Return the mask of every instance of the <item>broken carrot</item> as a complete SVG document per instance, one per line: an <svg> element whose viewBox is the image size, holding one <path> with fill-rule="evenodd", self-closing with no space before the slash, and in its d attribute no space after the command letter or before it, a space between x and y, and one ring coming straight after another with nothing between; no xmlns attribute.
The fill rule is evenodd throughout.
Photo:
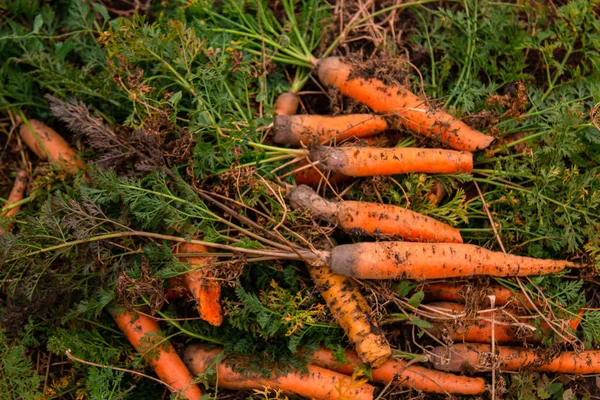
<svg viewBox="0 0 600 400"><path fill-rule="evenodd" d="M358 71L353 65L339 57L328 57L320 60L317 66L319 78L323 84L337 88L340 92L369 107L375 112L395 114L402 125L411 130L428 137L436 139L457 150L474 151L484 149L494 141L494 137L486 135L474 129L447 113L427 105L427 101L417 96L404 87L398 85L390 86L375 78L358 76Z"/></svg>
<svg viewBox="0 0 600 400"><path fill-rule="evenodd" d="M244 372L240 371L244 366L250 369L251 360L241 358L227 359L215 365L216 359L222 352L222 348L209 349L201 344L194 344L187 347L184 354L184 361L195 375L201 374L211 367L216 367L216 385L221 388L237 390L260 390L267 388L319 400L342 400L346 399L367 400L373 400L374 387L366 383L353 381L351 377L313 365L307 365L307 373L297 372L278 373L274 372L269 376L265 376L259 372L250 371ZM272 366L269 370L274 370L276 366Z"/></svg>
<svg viewBox="0 0 600 400"><path fill-rule="evenodd" d="M429 217L398 206L364 202L352 201L331 202L319 196L316 192L306 185L301 185L290 189L289 196L290 202L293 208L301 210L307 210L312 217L322 219L338 225L341 229L349 233L359 235L371 235L395 238L401 238L408 241L431 242L445 242L462 243L462 238L459 230Z"/></svg>
<svg viewBox="0 0 600 400"><path fill-rule="evenodd" d="M299 99L296 93L289 91L287 91L278 96L274 103L274 108L273 113L278 116L283 115L292 115L296 114L299 104Z"/></svg>
<svg viewBox="0 0 600 400"><path fill-rule="evenodd" d="M6 203L0 211L0 218L4 218L8 219L12 217L20 210L21 206L15 206L9 209L9 207L14 205L23 200L28 183L28 176L26 170L21 170L16 173L14 184ZM12 230L13 222L9 221L6 225L6 230L0 228L0 235L1 235Z"/></svg>

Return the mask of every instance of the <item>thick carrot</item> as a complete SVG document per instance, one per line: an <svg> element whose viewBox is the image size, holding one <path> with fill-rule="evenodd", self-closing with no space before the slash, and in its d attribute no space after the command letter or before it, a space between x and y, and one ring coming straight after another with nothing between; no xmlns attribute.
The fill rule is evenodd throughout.
<svg viewBox="0 0 600 400"><path fill-rule="evenodd" d="M227 359L216 366L217 385L222 388L237 390L248 390L269 388L314 399L331 400L355 399L360 400L368 400L373 399L374 387L366 383L353 382L351 378L345 375L312 365L307 365L308 373L296 372L290 372L279 374L274 373L266 377L259 372L250 371L246 372L240 372L241 366L249 369L252 360L237 358L239 359ZM192 372L197 375L203 373L209 368L215 366L215 359L223 350L219 348L209 349L199 343L187 347L184 354L184 360ZM268 368L274 370L275 366Z"/></svg>
<svg viewBox="0 0 600 400"><path fill-rule="evenodd" d="M320 146L310 152L310 161L319 162L318 166L323 169L341 173L345 175L360 177L382 175L392 175L418 172L436 174L447 174L470 173L473 168L473 157L471 153L439 149L411 148L391 148L359 147L351 146L334 148L330 147Z"/></svg>
<svg viewBox="0 0 600 400"><path fill-rule="evenodd" d="M289 193L290 202L293 208L308 211L312 217L322 219L338 225L343 230L349 233L359 235L371 235L395 238L401 238L409 241L432 242L445 242L462 243L462 238L458 230L448 225L426 216L401 207L374 203L351 201L331 202L319 196L316 192L306 185L300 185L291 189Z"/></svg>
<svg viewBox="0 0 600 400"><path fill-rule="evenodd" d="M371 309L369 305L354 282L348 278L333 274L328 266L314 266L307 264L308 269L315 284L323 297L335 319L345 332L350 340L354 345L359 356L362 361L374 367L378 367L390 357L391 349L383 331L378 326L376 322L369 317Z"/></svg>
<svg viewBox="0 0 600 400"><path fill-rule="evenodd" d="M399 386L432 393L474 395L485 392L485 381L480 378L474 378L443 373L416 365L409 365L405 360L387 360L379 367L371 370L372 381L386 385L392 382ZM308 361L312 364L344 374L350 375L363 365L355 352L346 349L345 354L349 363L341 364L336 360L332 351L324 348L320 348L311 354L307 350Z"/></svg>
<svg viewBox="0 0 600 400"><path fill-rule="evenodd" d="M59 166L65 168L74 172L85 168L85 164L82 162L77 153L66 141L66 140L50 127L39 121L35 120L29 120L28 124L23 123L20 128L20 134L21 138L25 143L40 159L44 160L48 159Z"/></svg>
<svg viewBox="0 0 600 400"><path fill-rule="evenodd" d="M383 117L369 114L351 114L353 115L335 116L337 117L316 115L280 115L275 117L274 124L275 135L273 140L279 144L284 144L292 146L298 146L302 144L309 145L316 143L333 142L355 137L357 138L371 136L382 132L389 128L386 121Z"/></svg>
<svg viewBox="0 0 600 400"><path fill-rule="evenodd" d="M6 203L0 211L0 218L11 218L20 210L21 206L16 206L10 209L8 207L17 203L23 199L28 183L28 176L26 170L19 170L16 175L14 184ZM6 231L0 228L0 235L12 230L13 224L11 221L6 224Z"/></svg>
<svg viewBox="0 0 600 400"><path fill-rule="evenodd" d="M108 310L120 328L138 353L142 354L147 363L164 382L190 400L200 399L202 395L200 389L193 381L193 377L169 341L165 339L156 320L148 316L132 311L128 311L120 306L114 306Z"/></svg>
<svg viewBox="0 0 600 400"><path fill-rule="evenodd" d="M495 358L499 360L497 365L500 370L509 371L530 370L544 372L553 372L565 374L600 374L600 350L594 350L578 352L562 352L557 355L541 350L535 350L515 347L495 346ZM491 355L491 344L468 344L457 344L447 347L441 346L433 348L433 353L439 356L433 362L434 368L445 371L462 372L483 372L492 370Z"/></svg>
<svg viewBox="0 0 600 400"><path fill-rule="evenodd" d="M521 276L540 275L556 273L568 267L578 268L582 266L566 261L543 260L490 251L478 246L468 244L438 243L382 242L370 243L366 242L338 246L331 250L328 263L334 273L361 279L414 279L419 280L455 277L467 277L479 275L500 276Z"/></svg>
<svg viewBox="0 0 600 400"><path fill-rule="evenodd" d="M501 285L496 284L492 284L479 288L473 287L472 292L468 294L465 289L469 287L469 284L446 282L441 282L437 283L426 283L423 287L423 291L425 295L425 300L432 301L465 302L471 293L478 298L483 298L488 295L495 295L495 305L500 306L511 303L517 306L522 306L528 309L532 309L533 305L523 293L515 292Z"/></svg>
<svg viewBox="0 0 600 400"><path fill-rule="evenodd" d="M191 268L197 268L182 276L182 283L190 292L196 301L199 314L202 319L214 326L221 326L223 319L223 312L220 302L221 292L221 288L219 283L213 279L211 273L201 269L206 263L206 257L192 257L186 259ZM205 253L209 250L203 245L189 243L185 243L179 247L178 253Z"/></svg>
<svg viewBox="0 0 600 400"><path fill-rule="evenodd" d="M454 117L444 112L428 106L425 100L415 95L402 86L389 86L377 79L370 77L360 77L358 71L349 63L338 57L328 57L320 61L317 67L319 79L326 85L335 87L342 93L368 106L374 111L380 113L394 113L402 124L407 128L428 137L434 138L457 150L474 151L487 148L495 139L471 128Z"/></svg>
<svg viewBox="0 0 600 400"><path fill-rule="evenodd" d="M299 104L299 99L296 93L289 91L283 93L279 95L274 104L274 109L273 111L275 115L292 115L296 114Z"/></svg>

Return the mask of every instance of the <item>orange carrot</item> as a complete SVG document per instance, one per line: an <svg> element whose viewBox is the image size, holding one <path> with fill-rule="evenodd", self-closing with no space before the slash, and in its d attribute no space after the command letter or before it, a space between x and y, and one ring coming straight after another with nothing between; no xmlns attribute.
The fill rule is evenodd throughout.
<svg viewBox="0 0 600 400"><path fill-rule="evenodd" d="M328 57L320 61L317 67L319 78L323 84L337 88L342 93L369 107L374 111L380 113L394 113L405 127L418 133L438 140L457 150L474 151L486 148L494 141L493 137L485 135L446 113L427 106L426 100L418 97L402 86L389 86L377 79L369 77L360 77L356 68L349 63L338 57Z"/></svg>
<svg viewBox="0 0 600 400"><path fill-rule="evenodd" d="M434 184L429 190L427 194L427 200L431 203L437 206L442 202L447 193L445 188L443 184L438 180L434 178Z"/></svg>
<svg viewBox="0 0 600 400"><path fill-rule="evenodd" d="M10 209L8 207L17 203L23 199L28 183L28 176L26 170L19 170L16 175L14 184L6 203L0 211L0 218L4 218L8 219L12 217L20 210L21 206L16 206ZM0 235L12 230L13 224L11 221L6 224L6 230L0 228Z"/></svg>
<svg viewBox="0 0 600 400"><path fill-rule="evenodd" d="M443 373L416 365L409 365L406 361L400 359L387 361L379 367L371 370L372 381L386 385L391 382L399 386L432 393L470 395L482 394L485 390L485 381L480 378L474 378ZM359 358L354 351L346 350L345 355L348 360L348 364L340 364L335 358L333 352L324 348L320 348L311 354L307 351L309 363L341 373L349 375L362 366Z"/></svg>
<svg viewBox="0 0 600 400"><path fill-rule="evenodd" d="M313 266L307 263L307 267L316 286L325 300L335 319L345 332L350 340L354 345L359 356L362 361L374 367L378 367L391 356L391 348L383 332L369 316L371 309L355 283L350 279L332 273L328 266Z"/></svg>
<svg viewBox="0 0 600 400"><path fill-rule="evenodd" d="M291 115L296 114L299 104L299 99L296 93L289 91L283 93L279 95L274 104L274 111L273 111L275 115Z"/></svg>
<svg viewBox="0 0 600 400"><path fill-rule="evenodd" d="M108 310L120 328L138 353L142 354L147 363L164 382L190 400L199 400L202 396L200 389L193 381L193 377L169 341L165 339L156 320L150 317L135 311L128 311L120 306L114 306Z"/></svg>
<svg viewBox="0 0 600 400"><path fill-rule="evenodd" d="M557 355L539 350L502 346L495 346L495 358L500 371L509 371L530 370L544 372L553 372L565 374L600 374L600 351L596 350L578 352L562 352ZM441 346L433 348L433 353L438 356L433 362L434 368L446 371L460 372L464 371L475 372L483 372L492 370L491 355L491 344L468 344L457 344L447 347Z"/></svg>
<svg viewBox="0 0 600 400"><path fill-rule="evenodd" d="M322 219L338 225L343 230L352 234L361 235L365 234L385 237L400 238L410 241L446 242L463 243L459 230L434 219L398 206L352 201L331 202L323 198L306 185L300 185L291 189L289 193L290 202L293 208L308 211L312 217Z"/></svg>
<svg viewBox="0 0 600 400"><path fill-rule="evenodd" d="M352 178L348 176L333 172L327 173L323 173L318 171L316 167L311 167L300 170L294 173L294 178L297 185L303 184L315 187L324 180L323 176L328 177L327 179L331 185L335 185L344 182ZM305 161L298 163L298 168L308 165L310 165Z"/></svg>
<svg viewBox="0 0 600 400"><path fill-rule="evenodd" d="M84 169L85 165L81 160L75 150L66 142L64 138L51 128L39 121L35 120L29 120L28 123L23 123L20 128L20 134L21 138L25 143L40 159L44 160L48 159L59 166L73 172Z"/></svg>
<svg viewBox="0 0 600 400"><path fill-rule="evenodd" d="M273 140L279 144L286 144L291 146L310 145L314 143L337 142L354 137L360 138L375 135L388 129L388 125L385 119L382 117L369 114L353 114L335 117L316 115L280 115L275 117L274 124L275 135Z"/></svg>
<svg viewBox="0 0 600 400"><path fill-rule="evenodd" d="M418 172L436 174L446 174L469 173L473 170L473 158L471 153L449 150L417 148L390 148L356 147L352 146L335 148L320 146L311 151L310 156L311 161L318 162L318 166L323 169L357 177L383 175L392 175Z"/></svg>
<svg viewBox="0 0 600 400"><path fill-rule="evenodd" d="M577 268L582 266L566 261L543 260L490 251L478 246L468 244L438 243L382 242L369 242L336 246L331 252L328 261L334 273L361 279L414 279L419 280L455 277L469 277L478 275L501 276L526 276L556 273L568 267Z"/></svg>
<svg viewBox="0 0 600 400"><path fill-rule="evenodd" d="M528 309L532 309L533 305L523 293L513 291L501 285L495 284L491 284L481 288L473 287L470 294L464 289L470 288L468 284L445 282L438 283L426 283L423 288L425 296L425 300L432 301L465 302L469 297L483 298L488 295L495 295L495 305L500 306L511 303L517 306L522 306ZM471 294L474 296L469 296Z"/></svg>
<svg viewBox="0 0 600 400"><path fill-rule="evenodd" d="M191 268L197 268L182 276L183 284L191 293L197 303L197 308L201 318L214 326L221 326L223 319L223 314L220 302L221 290L220 284L215 280L211 278L213 274L208 271L202 270L202 266L206 265L206 257L192 257L186 259ZM185 243L179 247L178 253L205 253L208 251L206 247L198 244Z"/></svg>
<svg viewBox="0 0 600 400"><path fill-rule="evenodd" d="M241 367L249 368L253 360L239 358L233 359L227 359L216 366L216 384L222 388L237 390L248 390L268 388L314 399L333 400L353 399L360 400L373 400L374 387L368 384L360 382L355 382L348 376L312 365L307 365L308 373L290 372L279 374L274 373L270 376L266 377L259 372L240 372ZM184 360L194 374L201 374L216 363L215 359L223 350L219 348L209 349L199 343L187 347L184 354ZM270 366L270 371L276 368Z"/></svg>

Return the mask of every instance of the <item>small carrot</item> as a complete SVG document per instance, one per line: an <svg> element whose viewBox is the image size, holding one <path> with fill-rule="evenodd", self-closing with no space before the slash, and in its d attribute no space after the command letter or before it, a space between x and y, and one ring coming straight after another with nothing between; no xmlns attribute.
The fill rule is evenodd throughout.
<svg viewBox="0 0 600 400"><path fill-rule="evenodd" d="M371 381L386 385L390 383L403 387L431 393L467 395L474 395L484 393L486 389L484 380L480 378L474 378L443 373L416 365L409 365L406 361L400 359L387 361L379 367L371 370ZM322 347L311 353L305 352L308 356L308 362L315 365L348 375L352 374L363 365L355 352L346 349L345 354L348 364L341 364L336 360L332 351Z"/></svg>
<svg viewBox="0 0 600 400"><path fill-rule="evenodd" d="M265 377L259 372L240 372L241 367L249 367L253 360L239 358L227 359L219 363L216 367L216 385L221 388L237 390L248 390L268 388L314 399L331 400L342 400L346 399L367 400L373 400L374 387L364 382L355 382L348 376L312 365L307 365L307 373L295 372L290 372L278 374L274 372L269 376ZM192 372L197 375L203 373L215 364L215 359L223 350L219 348L208 349L203 344L195 344L187 347L184 354L184 360ZM272 366L269 370L274 370L276 366Z"/></svg>
<svg viewBox="0 0 600 400"><path fill-rule="evenodd" d="M358 147L352 146L335 148L320 146L310 151L310 161L317 162L320 168L356 177L413 173L449 174L470 173L473 168L473 157L471 153L439 149L411 148L388 148Z"/></svg>
<svg viewBox="0 0 600 400"><path fill-rule="evenodd" d="M62 167L74 172L85 168L85 164L82 162L77 153L66 141L66 140L50 127L39 121L30 119L27 123L23 123L20 128L20 137L25 143L40 159L44 160L48 159L52 162Z"/></svg>
<svg viewBox="0 0 600 400"><path fill-rule="evenodd" d="M369 114L352 114L354 115L335 116L337 117L316 115L280 115L275 117L274 124L274 130L275 134L273 139L276 143L289 145L291 146L310 145L314 143L337 142L354 137L358 138L370 136L380 133L389 128L385 118Z"/></svg>
<svg viewBox="0 0 600 400"><path fill-rule="evenodd" d="M456 277L470 277L479 275L500 276L521 276L540 275L556 273L568 267L577 268L582 266L571 262L539 259L495 252L471 244L390 242L366 242L336 246L330 253L328 262L334 273L361 279L411 279L420 280Z"/></svg>
<svg viewBox="0 0 600 400"><path fill-rule="evenodd" d="M438 140L457 150L474 151L484 149L493 142L494 138L471 128L467 125L447 113L428 106L425 100L415 95L402 86L390 86L379 80L371 77L360 77L356 68L349 63L338 57L329 57L320 60L317 66L319 78L323 84L337 88L340 92L369 107L374 111L380 113L394 113L405 127L418 133Z"/></svg>
<svg viewBox="0 0 600 400"><path fill-rule="evenodd" d="M214 326L221 326L223 319L223 312L220 302L221 292L221 288L219 283L213 279L211 273L200 268L206 264L206 257L191 257L186 260L193 270L187 273L182 276L183 285L190 291L197 303L197 308L201 318ZM206 247L198 244L185 243L179 247L178 253L205 253L208 251Z"/></svg>
<svg viewBox="0 0 600 400"><path fill-rule="evenodd" d="M502 346L495 346L494 363L500 371L512 371L529 370L545 372L568 374L600 374L600 350L594 350L575 352L562 352L557 355L539 350ZM440 346L434 348L433 353L438 356L433 362L434 369L457 372L481 372L492 371L492 349L490 344L476 344L466 343L464 344L456 344L448 347Z"/></svg>
<svg viewBox="0 0 600 400"><path fill-rule="evenodd" d="M292 115L296 114L299 104L299 99L296 93L289 91L285 92L278 96L274 104L274 108L273 113L276 115Z"/></svg>
<svg viewBox="0 0 600 400"><path fill-rule="evenodd" d="M308 211L312 217L319 218L338 225L343 230L349 233L360 235L364 234L394 238L402 238L409 241L445 242L462 243L462 238L458 230L448 225L426 216L401 207L374 203L351 201L331 202L319 196L316 192L306 185L301 185L290 189L289 196L290 202L293 208Z"/></svg>
<svg viewBox="0 0 600 400"><path fill-rule="evenodd" d="M434 184L429 190L426 197L429 202L436 206L440 204L443 200L447 194L447 192L443 184L438 180L434 178Z"/></svg>
<svg viewBox="0 0 600 400"><path fill-rule="evenodd" d="M502 306L511 303L517 306L522 306L528 309L532 309L533 305L523 293L513 291L501 285L495 284L491 284L480 288L472 287L470 294L465 290L469 288L468 284L448 282L441 282L437 283L426 283L423 287L423 291L425 296L425 300L430 301L439 301L460 302L464 303L468 298L475 296L478 298L483 298L488 295L495 295L495 305ZM536 301L535 305L540 305Z"/></svg>
<svg viewBox="0 0 600 400"><path fill-rule="evenodd" d="M164 382L190 400L199 400L202 396L200 389L193 381L193 377L168 340L163 336L156 320L150 317L135 311L129 311L120 306L112 306L108 310L119 327L123 332L137 352L142 355L147 363Z"/></svg>
<svg viewBox="0 0 600 400"><path fill-rule="evenodd" d="M316 166L302 169L299 169L304 166L309 165L307 161L302 162L298 163L298 171L294 173L294 178L297 185L307 185L315 187L324 180L324 176L326 177L331 185L339 184L351 179L350 177L345 175L333 172L328 173L324 173L317 170Z"/></svg>
<svg viewBox="0 0 600 400"><path fill-rule="evenodd" d="M328 266L315 266L307 264L309 272L317 288L323 297L335 319L345 332L350 340L354 345L359 356L362 361L374 367L378 367L391 356L391 348L383 332L369 316L371 309L355 283L350 279L332 273Z"/></svg>
<svg viewBox="0 0 600 400"><path fill-rule="evenodd" d="M12 217L20 210L21 206L16 206L9 209L9 206L13 205L23 200L24 195L27 188L28 182L28 176L26 170L19 170L16 175L14 184L6 203L0 211L0 218L4 218L8 219ZM0 235L1 235L12 230L13 223L9 221L6 225L6 230L0 228Z"/></svg>

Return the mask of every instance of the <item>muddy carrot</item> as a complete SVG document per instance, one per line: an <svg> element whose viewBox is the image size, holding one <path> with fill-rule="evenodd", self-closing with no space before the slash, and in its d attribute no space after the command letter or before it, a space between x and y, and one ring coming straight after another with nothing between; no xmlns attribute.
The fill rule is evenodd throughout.
<svg viewBox="0 0 600 400"><path fill-rule="evenodd" d="M495 305L502 306L511 303L517 306L522 306L528 309L532 309L533 305L531 303L523 293L513 291L501 285L495 284L486 285L485 287L477 288L465 283L445 282L427 283L423 286L423 291L425 295L425 300L430 301L439 301L460 302L464 303L469 298L475 296L478 298L484 298L489 295L495 295Z"/></svg>
<svg viewBox="0 0 600 400"><path fill-rule="evenodd" d="M300 144L309 145L314 143L337 142L354 137L358 138L370 136L380 133L388 129L388 125L386 121L383 117L369 114L352 114L354 115L335 116L337 117L316 115L284 115L276 116L274 122L274 129L275 135L273 140L279 144L284 144L292 146L299 146Z"/></svg>
<svg viewBox="0 0 600 400"><path fill-rule="evenodd" d="M413 148L392 148L358 147L352 146L335 148L320 146L311 150L310 155L311 161L318 162L320 168L356 177L413 173L449 174L470 173L473 168L473 157L471 153L439 149Z"/></svg>
<svg viewBox="0 0 600 400"><path fill-rule="evenodd" d="M582 266L570 262L530 258L490 251L478 246L467 244L439 243L383 242L367 242L336 246L330 253L328 263L334 273L361 279L412 279L419 280L455 277L470 277L479 275L500 276L521 276L540 275L556 273L568 267L577 268Z"/></svg>
<svg viewBox="0 0 600 400"><path fill-rule="evenodd" d="M193 381L193 377L169 341L165 339L156 320L150 317L135 311L129 311L120 306L114 306L108 310L133 347L142 355L147 363L164 382L190 400L199 400L202 396L200 389Z"/></svg>
<svg viewBox="0 0 600 400"><path fill-rule="evenodd" d="M220 303L221 291L220 285L216 280L211 279L212 273L201 268L205 266L207 261L205 257L191 257L186 259L193 270L183 275L182 280L183 286L187 288L197 302L197 308L201 318L214 326L221 326L223 319L223 311ZM183 253L205 253L209 250L203 245L189 243L185 243L179 247L178 252Z"/></svg>
<svg viewBox="0 0 600 400"><path fill-rule="evenodd" d="M319 78L323 84L337 88L342 93L369 107L374 111L380 113L392 113L397 117L399 122L407 128L418 133L438 140L457 150L474 151L484 149L493 142L494 138L471 128L467 125L454 117L442 111L428 106L425 100L415 95L402 86L390 86L379 80L372 77L361 77L357 68L337 56L321 59L317 66Z"/></svg>
<svg viewBox="0 0 600 400"><path fill-rule="evenodd" d="M237 390L250 390L268 388L313 399L332 400L354 399L361 400L373 400L374 387L366 383L358 382L353 382L351 378L345 375L312 365L307 365L307 373L291 372L276 374L274 366L268 368L274 371L272 375L266 377L259 372L248 371L242 372L243 368L250 369L252 360L237 357L237 359L225 359L216 366L216 384L221 388ZM187 347L184 354L184 361L195 375L201 374L211 367L215 367L215 358L222 353L222 349L218 348L209 349L202 344L195 344Z"/></svg>
<svg viewBox="0 0 600 400"><path fill-rule="evenodd" d="M391 356L391 348L383 332L370 317L371 308L354 282L348 278L333 274L328 266L314 266L307 264L309 272L317 288L323 297L335 319L345 332L349 340L353 343L360 358L363 362L375 367L379 366Z"/></svg>
<svg viewBox="0 0 600 400"><path fill-rule="evenodd" d="M274 108L273 113L276 115L292 115L296 114L299 104L299 99L296 93L289 91L285 92L278 96L274 104Z"/></svg>
<svg viewBox="0 0 600 400"><path fill-rule="evenodd" d="M12 217L20 210L21 206L16 206L9 209L9 206L13 205L24 199L23 198L28 184L28 176L26 170L19 170L16 175L14 184L6 203L0 211L0 218L4 219L8 219ZM0 228L0 235L1 235L12 230L13 224L11 221L6 224L6 230Z"/></svg>
<svg viewBox="0 0 600 400"><path fill-rule="evenodd" d="M386 385L392 382L400 387L409 388L431 393L470 395L482 394L486 389L484 380L480 378L474 378L443 373L416 365L409 365L406 361L400 359L387 361L379 367L371 370L371 377L373 382ZM309 363L341 373L350 375L363 365L355 352L346 349L345 353L348 363L342 365L336 360L332 351L321 347L314 352L305 352Z"/></svg>
<svg viewBox="0 0 600 400"><path fill-rule="evenodd" d="M82 162L77 153L66 141L66 140L50 127L39 121L35 120L29 120L28 123L23 123L20 128L20 134L21 138L25 143L40 159L44 160L48 159L59 166L66 168L74 172L85 168L85 164Z"/></svg>
<svg viewBox="0 0 600 400"><path fill-rule="evenodd" d="M401 238L409 241L432 242L445 242L462 243L462 238L458 230L448 225L426 216L401 207L374 203L351 201L331 202L319 196L316 192L306 185L300 185L291 189L289 193L290 202L293 208L308 211L312 217L322 219L335 224L348 233L359 235L371 235L395 238Z"/></svg>
<svg viewBox="0 0 600 400"><path fill-rule="evenodd" d="M509 371L530 370L544 372L553 372L565 374L600 374L600 351L596 350L578 352L562 352L557 355L537 349L537 350L514 347L500 346L495 346L495 358L501 371ZM492 370L491 355L491 344L476 344L466 343L464 344L457 344L447 347L441 346L433 348L433 353L437 355L433 361L434 368L445 371L462 372L484 372Z"/></svg>

